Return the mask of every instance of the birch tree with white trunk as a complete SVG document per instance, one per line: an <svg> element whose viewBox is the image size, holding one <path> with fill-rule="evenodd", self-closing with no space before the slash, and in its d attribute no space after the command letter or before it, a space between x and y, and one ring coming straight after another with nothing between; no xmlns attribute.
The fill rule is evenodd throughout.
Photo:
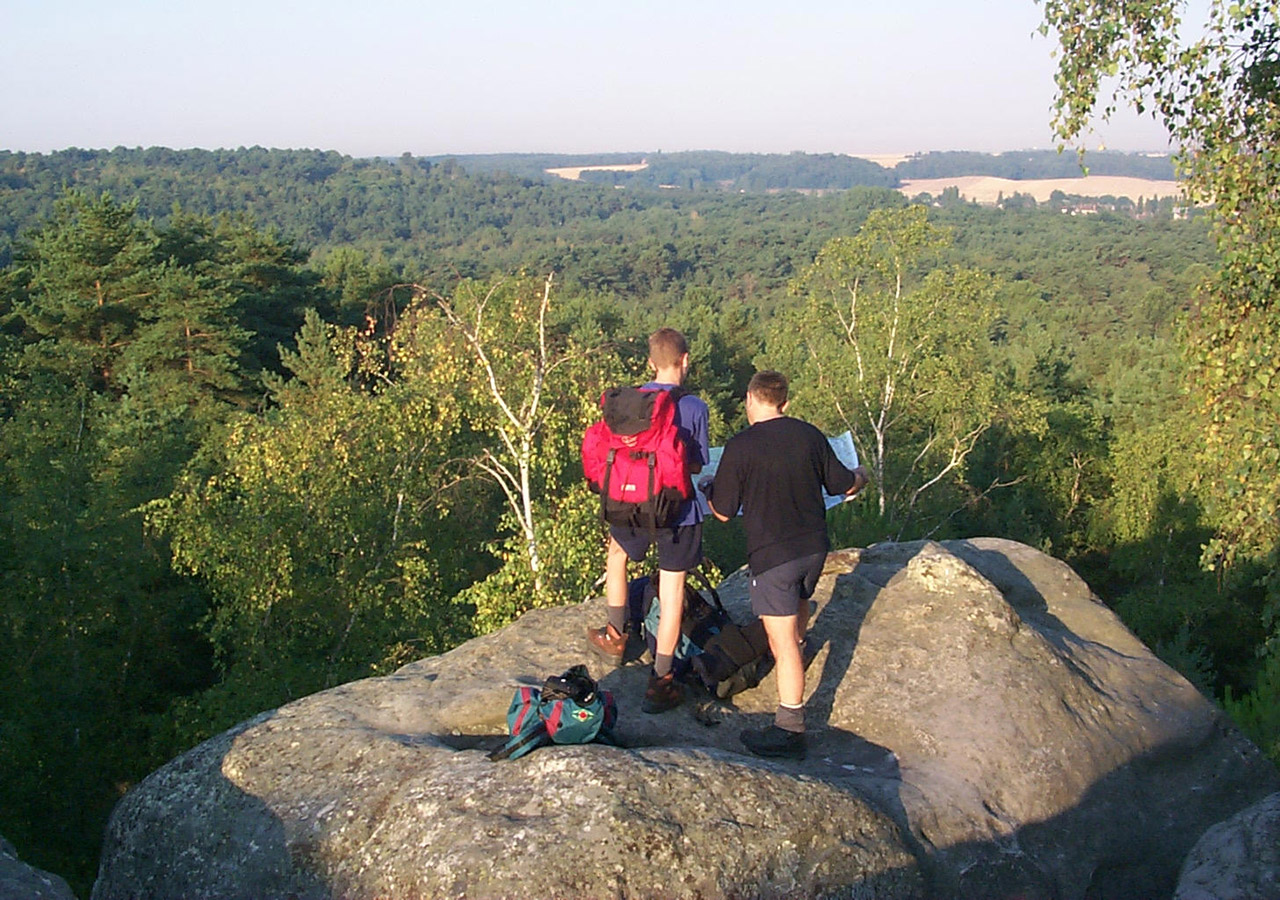
<svg viewBox="0 0 1280 900"><path fill-rule="evenodd" d="M894 537L916 532L931 533L958 507L974 499L975 491L964 484L966 459L1000 414L999 387L987 357L990 330L996 318L994 279L979 271L942 265L939 254L951 243L950 231L929 222L925 206L874 210L856 236L835 238L824 246L811 266L791 284L799 303L784 312L769 341L767 359L792 379L792 412L831 433L848 429L872 478L872 501ZM976 491L978 495L1000 486L995 484Z"/></svg>

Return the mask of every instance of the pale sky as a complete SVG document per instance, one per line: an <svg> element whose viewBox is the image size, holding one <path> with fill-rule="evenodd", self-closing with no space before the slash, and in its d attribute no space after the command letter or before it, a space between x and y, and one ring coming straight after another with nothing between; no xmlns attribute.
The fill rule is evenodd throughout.
<svg viewBox="0 0 1280 900"><path fill-rule="evenodd" d="M1051 147L1052 43L1036 34L1041 8L1032 0L906 0L898 4L857 0L706 0L632 2L384 0L257 0L0 0L0 149L44 152L71 147L321 148L355 156L503 152L681 151L896 153L956 149L995 151ZM1128 114L1087 141L1089 149L1167 151L1165 131L1153 121Z"/></svg>

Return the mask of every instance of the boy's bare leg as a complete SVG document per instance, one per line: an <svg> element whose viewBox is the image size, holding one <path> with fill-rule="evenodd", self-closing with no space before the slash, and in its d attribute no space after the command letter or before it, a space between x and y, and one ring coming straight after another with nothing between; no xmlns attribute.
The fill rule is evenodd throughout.
<svg viewBox="0 0 1280 900"><path fill-rule="evenodd" d="M799 614L786 616L761 616L775 662L779 699L781 706L798 707L803 704L805 676L800 648L796 638Z"/></svg>
<svg viewBox="0 0 1280 900"><path fill-rule="evenodd" d="M803 703L805 676L800 647L796 640L799 617L798 613L785 616L761 616L771 649L775 657L775 672L777 677L779 704L774 717L774 724L763 730L744 730L740 737L747 749L760 756L802 759L806 754L804 712Z"/></svg>
<svg viewBox="0 0 1280 900"><path fill-rule="evenodd" d="M611 607L625 607L627 599L627 553L617 541L610 535L608 540L606 560L605 595L607 605Z"/></svg>
<svg viewBox="0 0 1280 900"><path fill-rule="evenodd" d="M626 624L627 581L626 577L627 561L626 551L610 535L606 557L605 598L608 621L604 627L587 629L588 647L610 665L620 665L624 660L626 648L626 638L624 632Z"/></svg>
<svg viewBox="0 0 1280 900"><path fill-rule="evenodd" d="M683 698L683 690L675 680L672 666L674 653L679 639L683 609L685 573L660 570L658 583L659 621L658 632L655 638L655 657L642 707L643 712L652 714L664 712L679 705Z"/></svg>
<svg viewBox="0 0 1280 900"><path fill-rule="evenodd" d="M682 571L676 572L664 570L659 570L658 596L660 605L660 615L655 652L659 655L673 655L679 639L682 620L687 572Z"/></svg>
<svg viewBox="0 0 1280 900"><path fill-rule="evenodd" d="M658 568L658 634L654 636L653 668L649 672L649 686L644 689L644 702L639 706L645 713L663 713L676 708L684 698L685 693L677 683L671 666L676 653L676 644L680 643L680 621L685 615L685 572L669 572L664 568Z"/></svg>
<svg viewBox="0 0 1280 900"><path fill-rule="evenodd" d="M795 638L797 644L803 644L807 633L808 623L810 615L810 600L806 599L802 599L799 604L796 617Z"/></svg>

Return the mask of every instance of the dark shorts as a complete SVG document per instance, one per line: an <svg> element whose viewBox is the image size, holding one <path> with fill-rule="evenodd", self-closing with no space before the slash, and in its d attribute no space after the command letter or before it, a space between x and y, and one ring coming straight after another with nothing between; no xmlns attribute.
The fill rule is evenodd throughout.
<svg viewBox="0 0 1280 900"><path fill-rule="evenodd" d="M625 551L631 561L643 561L651 544L657 544L659 569L675 572L687 572L697 567L702 558L701 551L702 523L692 525L664 528L652 532L648 529L610 526L610 534Z"/></svg>
<svg viewBox="0 0 1280 900"><path fill-rule="evenodd" d="M757 616L786 616L799 614L801 608L800 604L807 601L813 594L824 567L826 554L819 553L780 564L752 577L749 592L753 614Z"/></svg>

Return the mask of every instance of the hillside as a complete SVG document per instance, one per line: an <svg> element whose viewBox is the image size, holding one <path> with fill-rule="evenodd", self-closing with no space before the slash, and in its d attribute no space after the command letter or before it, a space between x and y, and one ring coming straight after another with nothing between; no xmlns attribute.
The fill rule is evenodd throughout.
<svg viewBox="0 0 1280 900"><path fill-rule="evenodd" d="M701 268L686 254L666 250L681 237L710 243L701 255L720 255L724 239L774 254L766 280L777 285L815 254L823 239L856 226L865 208L878 202L875 191L900 190L912 198L923 191L939 198L951 182L903 182L898 173L944 172L945 178L1007 177L1012 162L1004 156L941 153L931 168L924 166L935 154L905 160L894 170L851 156L796 154L661 153L584 156L526 154L432 158L361 159L315 150L184 150L119 148L100 151L70 149L46 155L0 151L0 266L10 261L15 237L48 217L61 193L68 187L136 203L139 214L164 225L178 208L189 214L243 216L315 251L357 247L399 267L420 268L422 259L474 274L531 266L583 271L583 284L613 288L636 279L636 268L619 259L623 244L646 244L656 256L643 266L662 287ZM1021 181L971 199L992 203L999 194L1049 198L1040 185ZM1065 162L1054 153L1052 160L1037 155L1014 166L1020 174L1044 176ZM1115 153L1095 169L1148 171L1152 160ZM1169 195L1164 185L1140 186L1117 191L1110 182L1097 189L1134 198ZM572 172L579 180L568 181L547 171ZM710 235L722 222L734 236ZM846 200L823 200L827 193L847 193ZM1074 182L1061 190L1080 195Z"/></svg>
<svg viewBox="0 0 1280 900"><path fill-rule="evenodd" d="M917 398L902 403L904 427L887 462L884 516L868 503L832 511L833 540L859 547L893 536L1000 534L1067 559L1148 643L1208 692L1252 691L1263 632L1257 590L1223 591L1195 564L1206 535L1197 509L1172 494L1150 495L1151 471L1181 486L1182 446L1160 429L1178 419L1180 361L1171 335L1214 259L1204 222L1161 215L1065 216L1047 207L993 209L942 196L924 210L884 185L826 192L651 189L472 172L456 160L357 159L320 151L151 149L0 155L0 219L7 250L0 272L0 618L0 675L10 687L0 711L12 740L0 741L0 763L15 776L0 785L0 831L27 860L85 890L94 873L102 824L120 789L199 740L261 710L452 647L532 606L579 601L599 572L598 507L583 487L577 449L602 387L635 379L644 368L643 336L666 323L691 339L690 386L709 402L714 444L743 427L743 388L760 364L795 372L797 412L834 434L839 403L821 397L810 354L852 377L851 354L821 341L844 331L807 276L826 247L838 254L872 222L927 221L932 250L912 268L908 291L947 303ZM531 481L548 537L552 592L531 588L506 494L476 473L500 417L467 346L423 284L482 322L518 395L521 365L537 357L536 302L548 273L555 273L547 338L566 363L553 368ZM896 460L934 459L931 434L974 409L984 418L968 459L914 500L919 469ZM708 529L706 555L729 570L745 558L741 534ZM973 301L973 317L937 287L939 275Z"/></svg>

